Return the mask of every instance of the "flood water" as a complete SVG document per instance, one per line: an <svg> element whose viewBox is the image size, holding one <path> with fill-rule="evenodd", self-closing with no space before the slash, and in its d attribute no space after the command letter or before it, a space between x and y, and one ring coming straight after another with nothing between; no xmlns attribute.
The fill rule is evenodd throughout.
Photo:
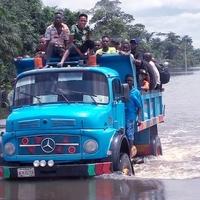
<svg viewBox="0 0 200 200"><path fill-rule="evenodd" d="M159 134L161 139L163 150L163 156L145 158L145 164L135 165L136 177L129 177L117 174L105 175L96 178L82 179L68 179L22 180L14 181L0 180L0 200L4 199L23 200L47 200L56 199L60 200L64 199L69 200L128 200L187 200L198 200L200 193L200 106L200 72L191 75L183 76L173 76L170 83L164 86L165 90L164 95L164 101L166 105L166 114L165 123L159 125Z"/></svg>

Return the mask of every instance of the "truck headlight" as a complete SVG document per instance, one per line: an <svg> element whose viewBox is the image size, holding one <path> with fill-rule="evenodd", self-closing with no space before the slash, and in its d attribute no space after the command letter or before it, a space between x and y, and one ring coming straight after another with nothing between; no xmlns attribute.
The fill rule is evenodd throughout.
<svg viewBox="0 0 200 200"><path fill-rule="evenodd" d="M98 143L94 140L87 140L86 142L85 140L83 147L85 152L89 153L93 153L97 151L98 147Z"/></svg>
<svg viewBox="0 0 200 200"><path fill-rule="evenodd" d="M13 143L12 143L9 142L5 144L4 149L4 150L6 154L11 156L12 155L15 153L15 147Z"/></svg>

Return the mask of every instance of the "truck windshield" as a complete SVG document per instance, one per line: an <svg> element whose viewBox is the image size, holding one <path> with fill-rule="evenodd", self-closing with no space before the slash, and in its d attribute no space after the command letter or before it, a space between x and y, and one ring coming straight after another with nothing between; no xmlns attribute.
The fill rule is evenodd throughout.
<svg viewBox="0 0 200 200"><path fill-rule="evenodd" d="M60 102L69 103L85 103L104 104L108 104L109 100L108 84L106 76L100 73L84 71L80 72L73 71L71 72L57 72L48 72L26 76L18 80L16 84L14 100L14 106L17 107L27 105L49 103L56 103Z"/></svg>

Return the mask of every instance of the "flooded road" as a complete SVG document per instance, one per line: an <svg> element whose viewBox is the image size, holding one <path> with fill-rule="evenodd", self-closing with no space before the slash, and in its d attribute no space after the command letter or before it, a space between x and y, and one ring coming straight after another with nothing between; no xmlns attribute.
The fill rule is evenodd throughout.
<svg viewBox="0 0 200 200"><path fill-rule="evenodd" d="M199 200L199 193L200 183L199 179L173 180L166 180L150 179L122 177L114 176L116 177L103 179L105 178L79 179L63 179L55 180L51 179L45 180L35 180L5 181L0 181L0 199L11 200L55 200L53 199L60 200L169 200Z"/></svg>
<svg viewBox="0 0 200 200"><path fill-rule="evenodd" d="M147 159L145 165L140 165L137 169L137 176L141 177L150 178L179 179L200 178L200 109L200 94L199 90L200 82L200 72L192 75L184 76L174 76L169 84L165 88L164 98L166 106L166 115L165 122L159 126L159 134L161 138L163 150L163 156L151 158ZM151 173L148 173L150 169Z"/></svg>
<svg viewBox="0 0 200 200"><path fill-rule="evenodd" d="M165 86L164 99L166 106L166 115L165 122L158 127L163 149L163 156L145 158L145 164L135 165L136 177L128 177L117 174L108 175L104 175L100 177L87 179L56 179L34 180L26 180L12 181L0 180L0 200L5 199L12 200L47 200L56 199L60 200L64 199L69 200L116 200L120 199L127 200L186 200L195 200L199 199L200 191L200 116L200 94L199 90L200 82L200 72L186 76L176 76L172 77L171 82Z"/></svg>

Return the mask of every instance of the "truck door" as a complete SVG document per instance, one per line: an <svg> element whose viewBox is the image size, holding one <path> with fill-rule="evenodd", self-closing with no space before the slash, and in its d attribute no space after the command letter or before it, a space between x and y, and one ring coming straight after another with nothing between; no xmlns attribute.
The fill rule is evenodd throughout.
<svg viewBox="0 0 200 200"><path fill-rule="evenodd" d="M121 83L119 79L114 79L112 82L113 99L113 117L114 127L117 129L124 128L125 126L125 109L124 104L122 100L122 94Z"/></svg>

